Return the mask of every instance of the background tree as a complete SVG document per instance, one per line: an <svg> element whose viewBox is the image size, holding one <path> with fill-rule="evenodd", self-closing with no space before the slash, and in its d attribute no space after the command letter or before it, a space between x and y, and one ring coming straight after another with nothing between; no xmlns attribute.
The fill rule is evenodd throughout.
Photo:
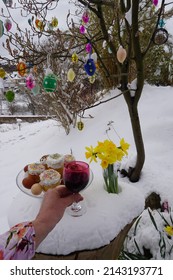
<svg viewBox="0 0 173 280"><path fill-rule="evenodd" d="M158 28L158 24L162 18L165 6L165 1L161 1L161 6L159 10L153 11L154 6L151 1L96 1L88 1L78 0L81 4L86 6L89 10L93 12L98 21L97 30L101 30L101 35L98 31L98 37L91 38L92 43L94 48L97 49L96 42L100 40L100 36L104 42L105 41L112 54L112 59L116 64L116 72L111 73L104 63L104 56L100 54L102 65L104 65L105 75L110 77L117 74L119 78L119 88L123 94L129 110L133 133L136 146L137 154L136 166L132 169L129 170L129 174L130 180L134 182L139 180L140 175L145 159L145 153L139 117L138 110L138 103L140 99L145 81L144 62L147 55L154 45L155 33ZM119 45L126 49L127 55L126 59L122 64L117 58L117 52ZM144 23L148 22L149 32L146 37L145 32L141 32L141 29L144 29ZM130 84L132 79L136 78L136 86L131 88ZM117 32L110 32L110 29L114 30ZM145 35L146 42L144 39Z"/></svg>
<svg viewBox="0 0 173 280"><path fill-rule="evenodd" d="M162 0L158 9L155 8L152 1L110 0L111 1L85 0L73 1L77 8L76 16L78 19L75 23L75 18L69 25L69 31L65 34L61 34L59 30L50 29L50 23L46 21L47 13L49 9L53 9L53 4L57 5L58 1L42 1L42 4L36 5L38 1L33 1L33 5L28 1L17 1L22 5L26 13L33 15L29 20L30 30L23 31L17 24L18 33L14 34L9 34L6 43L6 47L10 53L15 64L20 58L30 62L34 65L41 65L46 62L47 52L43 46L42 38L47 35L48 40L59 37L57 41L61 43L62 35L65 35L65 40L58 49L52 51L52 58L63 60L63 67L65 64L65 58L69 59L75 50L80 57L78 68L79 76L82 82L86 77L86 73L82 70L81 65L84 65L86 58L82 54L85 50L85 45L90 42L94 51L97 53L99 71L96 71L104 77L104 84L109 87L118 85L119 90L123 95L129 111L137 154L136 165L128 171L128 175L131 181L135 182L139 180L145 159L145 152L141 128L138 111L138 105L143 89L145 78L145 63L147 56L155 46L154 42L160 21L162 19L166 1ZM79 28L80 24L79 17L80 19L85 8L92 18L91 23L87 27L87 33L80 35ZM120 62L117 56L117 51L121 45L126 51L127 55L125 60ZM79 109L78 112L86 109L80 104L81 94L79 99L73 101ZM57 94L54 93L48 98L56 98L50 102L58 104ZM144 24L148 23L149 27L146 35ZM64 108L63 103L64 94L59 103ZM167 15L172 16L172 10L168 10ZM135 86L130 83L134 78L136 82ZM36 27L36 20L40 20L40 25ZM106 44L107 51L102 47ZM97 101L92 98L91 103ZM35 36L37 36L37 41L35 44ZM41 78L41 71L39 71L40 76ZM63 84L62 89L64 93Z"/></svg>

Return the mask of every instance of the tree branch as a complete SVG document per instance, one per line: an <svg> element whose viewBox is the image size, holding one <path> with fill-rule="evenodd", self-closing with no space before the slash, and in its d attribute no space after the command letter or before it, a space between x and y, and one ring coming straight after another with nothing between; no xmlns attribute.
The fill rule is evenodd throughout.
<svg viewBox="0 0 173 280"><path fill-rule="evenodd" d="M121 92L121 93L113 97L103 101L101 101L98 103L88 107L84 108L82 111L90 109L100 105L108 102L114 99L119 97L120 96L126 92Z"/></svg>
<svg viewBox="0 0 173 280"><path fill-rule="evenodd" d="M156 31L161 17L165 4L165 0L162 0L161 7L158 14L158 17L155 27L151 36L151 38L148 45L143 53L143 57L146 55L150 48L153 43L154 35L155 35L155 31Z"/></svg>

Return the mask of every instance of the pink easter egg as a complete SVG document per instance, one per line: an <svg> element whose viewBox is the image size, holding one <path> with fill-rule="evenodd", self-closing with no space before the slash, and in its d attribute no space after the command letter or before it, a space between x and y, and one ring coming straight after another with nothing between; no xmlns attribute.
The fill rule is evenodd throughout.
<svg viewBox="0 0 173 280"><path fill-rule="evenodd" d="M79 29L81 34L84 34L86 30L84 25L81 25Z"/></svg>
<svg viewBox="0 0 173 280"><path fill-rule="evenodd" d="M10 30L12 26L12 22L8 19L6 19L4 23L4 25L7 31L11 31Z"/></svg>
<svg viewBox="0 0 173 280"><path fill-rule="evenodd" d="M86 52L91 53L92 49L92 45L89 43L87 43L86 48Z"/></svg>
<svg viewBox="0 0 173 280"><path fill-rule="evenodd" d="M34 88L36 84L35 83L34 77L31 75L29 75L26 79L26 84L27 88L31 90L32 89Z"/></svg>

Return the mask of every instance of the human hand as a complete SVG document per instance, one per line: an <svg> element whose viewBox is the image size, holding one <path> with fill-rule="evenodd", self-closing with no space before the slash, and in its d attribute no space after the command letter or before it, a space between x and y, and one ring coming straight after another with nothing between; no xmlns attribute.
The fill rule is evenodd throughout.
<svg viewBox="0 0 173 280"><path fill-rule="evenodd" d="M79 194L72 194L65 186L61 185L47 191L44 196L43 201L38 214L36 218L33 222L33 225L35 229L36 237L35 239L36 243L36 247L38 246L47 235L55 226L61 219L63 216L65 209L75 201L76 202L83 200L83 197Z"/></svg>

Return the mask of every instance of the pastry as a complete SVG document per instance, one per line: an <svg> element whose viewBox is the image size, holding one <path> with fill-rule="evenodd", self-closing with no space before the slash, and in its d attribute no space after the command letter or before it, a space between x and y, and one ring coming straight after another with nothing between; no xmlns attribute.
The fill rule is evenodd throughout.
<svg viewBox="0 0 173 280"><path fill-rule="evenodd" d="M64 156L60 154L56 153L54 154L52 154L48 156L46 161L48 168L54 169L60 173L62 177L63 172L64 160Z"/></svg>
<svg viewBox="0 0 173 280"><path fill-rule="evenodd" d="M40 179L39 175L45 170L45 166L43 164L39 163L31 163L33 164L29 164L28 167L28 177L30 177L34 179L34 183L38 183L40 180Z"/></svg>
<svg viewBox="0 0 173 280"><path fill-rule="evenodd" d="M40 163L43 164L47 169L47 159L48 155L43 155L40 159Z"/></svg>
<svg viewBox="0 0 173 280"><path fill-rule="evenodd" d="M64 164L68 163L72 161L75 161L75 157L71 154L66 154L64 157Z"/></svg>
<svg viewBox="0 0 173 280"><path fill-rule="evenodd" d="M53 169L49 169L44 171L40 174L40 183L39 183L44 191L46 191L51 188L54 188L60 184L61 180L61 174L57 171Z"/></svg>

